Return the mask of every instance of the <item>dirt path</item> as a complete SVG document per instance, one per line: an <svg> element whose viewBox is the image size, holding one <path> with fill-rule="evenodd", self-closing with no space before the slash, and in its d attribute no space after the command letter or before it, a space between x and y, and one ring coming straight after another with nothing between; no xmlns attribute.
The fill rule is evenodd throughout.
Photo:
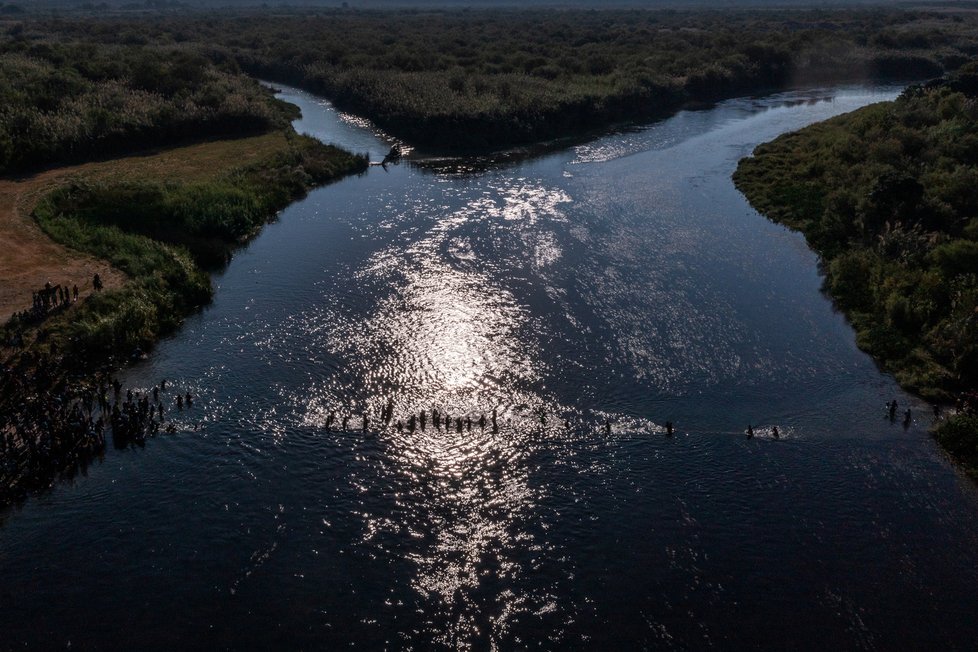
<svg viewBox="0 0 978 652"><path fill-rule="evenodd" d="M5 322L13 313L32 307L32 291L43 287L44 283L78 285L80 292L87 295L92 290L92 280L95 273L99 273L107 289L124 283L125 276L107 263L71 250L54 242L43 233L31 216L34 205L44 193L66 177L73 169L67 168L47 172L22 180L0 180L0 322Z"/></svg>

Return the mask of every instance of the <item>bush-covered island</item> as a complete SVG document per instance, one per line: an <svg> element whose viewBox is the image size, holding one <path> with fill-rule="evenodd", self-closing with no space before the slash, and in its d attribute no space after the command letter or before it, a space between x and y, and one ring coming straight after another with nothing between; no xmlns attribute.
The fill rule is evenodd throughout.
<svg viewBox="0 0 978 652"><path fill-rule="evenodd" d="M854 325L859 346L874 356L903 386L933 401L974 403L974 392L978 387L978 64L969 64L949 78L909 87L896 101L876 104L783 136L758 148L740 163L734 177L737 186L763 215L802 232L822 258L826 275L825 288ZM938 440L974 473L978 472L978 417L963 412L942 421L936 432Z"/></svg>

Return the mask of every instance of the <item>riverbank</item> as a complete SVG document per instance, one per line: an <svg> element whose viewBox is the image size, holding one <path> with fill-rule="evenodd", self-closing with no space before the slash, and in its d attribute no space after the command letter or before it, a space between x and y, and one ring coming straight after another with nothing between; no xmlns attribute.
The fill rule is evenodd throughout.
<svg viewBox="0 0 978 652"><path fill-rule="evenodd" d="M12 256L5 255L1 266L14 270L25 267L4 290L5 310L14 315L0 329L4 374L0 382L0 424L6 452L0 485L0 503L23 492L24 485L39 487L79 459L48 459L43 450L71 447L38 445L33 439L74 436L75 428L58 429L50 420L37 424L38 405L75 403L94 388L96 371L103 386L111 373L177 327L184 317L208 302L212 291L206 269L223 262L232 249L252 237L269 218L313 187L367 169L367 159L287 130L256 137L207 142L150 154L57 169L20 180L3 180L0 190L14 200L1 225L3 237L23 243ZM48 281L75 295L41 306L32 298ZM104 287L99 291L92 287L95 273Z"/></svg>
<svg viewBox="0 0 978 652"><path fill-rule="evenodd" d="M978 67L971 63L949 79L908 88L896 101L877 104L783 136L761 146L739 163L733 181L757 210L775 221L802 232L824 263L826 290L854 327L858 346L867 352L904 387L933 402L956 405L957 411L936 429L937 439L975 475L978 471L978 421L967 413L978 408L975 392L978 387L978 230L975 162L978 119L972 107L978 94Z"/></svg>

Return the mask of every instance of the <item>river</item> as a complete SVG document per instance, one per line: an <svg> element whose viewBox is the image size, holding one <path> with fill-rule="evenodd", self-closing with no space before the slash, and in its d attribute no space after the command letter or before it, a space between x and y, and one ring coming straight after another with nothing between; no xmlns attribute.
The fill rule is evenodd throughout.
<svg viewBox="0 0 978 652"><path fill-rule="evenodd" d="M162 649L496 648L627 649L974 649L978 631L978 492L928 436L929 408L903 392L855 346L853 331L821 292L816 258L800 237L752 211L729 179L739 159L780 133L896 95L896 88L841 88L738 99L574 146L515 160L425 164L421 157L323 187L288 208L217 276L215 301L122 378L128 386L149 387L162 378L197 397L192 409L178 412L179 432L150 440L144 448L109 452L83 474L0 515L0 649ZM297 129L379 160L391 145L368 126L297 90L281 93L303 110ZM426 429L381 427L377 416L390 399L398 420L426 408ZM883 405L894 397L917 416L909 429L883 418ZM450 429L431 425L432 408L452 417ZM499 431L477 421L496 409ZM361 432L360 412L372 415L368 432Z"/></svg>

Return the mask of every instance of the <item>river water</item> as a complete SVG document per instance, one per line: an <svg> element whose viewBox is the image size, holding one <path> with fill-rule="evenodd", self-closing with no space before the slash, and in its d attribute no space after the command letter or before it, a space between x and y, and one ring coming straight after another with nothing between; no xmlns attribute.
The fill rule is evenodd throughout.
<svg viewBox="0 0 978 652"><path fill-rule="evenodd" d="M927 436L928 408L903 393L855 347L853 332L821 292L816 259L801 238L753 212L729 180L738 159L780 133L896 95L894 88L807 91L738 100L516 162L381 167L315 191L289 208L217 276L215 301L123 379L130 386L149 387L162 378L199 398L178 416L180 432L151 440L145 448L110 452L83 475L0 515L0 648L155 649L499 648L974 649L978 633L978 493ZM297 129L379 159L390 145L364 124L305 94L287 89L282 96L303 108ZM397 420L427 408L425 431L381 427L377 416L390 399ZM909 429L883 418L883 404L894 397L917 414ZM432 427L431 408L453 416L450 429ZM477 420L497 409L499 432ZM366 409L372 421L363 433L359 414Z"/></svg>

